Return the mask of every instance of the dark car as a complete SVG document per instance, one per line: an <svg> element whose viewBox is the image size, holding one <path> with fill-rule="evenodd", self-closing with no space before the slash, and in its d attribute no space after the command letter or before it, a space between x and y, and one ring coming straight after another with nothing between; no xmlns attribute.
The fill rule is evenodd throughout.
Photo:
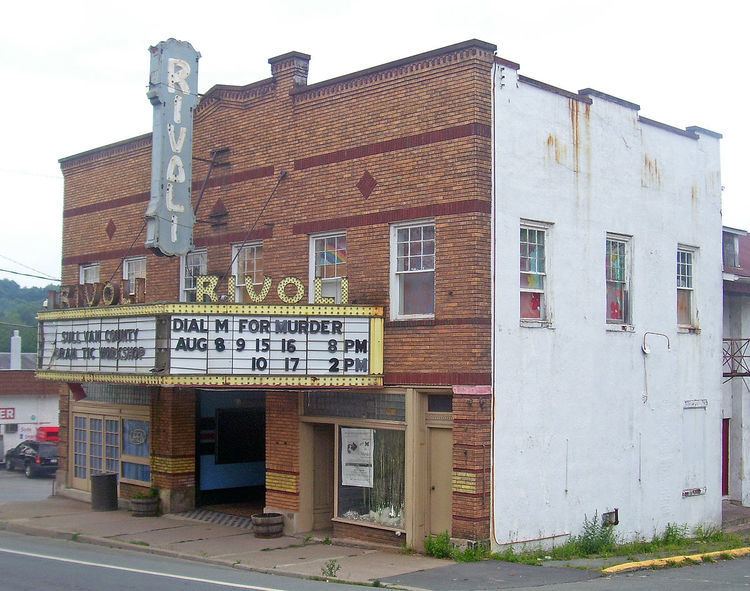
<svg viewBox="0 0 750 591"><path fill-rule="evenodd" d="M5 464L6 470L11 471L15 469L23 470L27 478L31 478L40 475L54 475L57 469L58 463L58 454L57 445L53 443L30 441L24 441L14 448L8 451L5 456Z"/></svg>

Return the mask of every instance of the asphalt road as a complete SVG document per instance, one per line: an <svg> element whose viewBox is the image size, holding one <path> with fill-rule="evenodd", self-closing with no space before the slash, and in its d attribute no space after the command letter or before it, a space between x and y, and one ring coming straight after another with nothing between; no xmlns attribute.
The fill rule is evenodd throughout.
<svg viewBox="0 0 750 591"><path fill-rule="evenodd" d="M32 501L45 499L51 495L54 477L39 477L30 479L26 478L22 472L19 471L7 472L4 463L0 468L0 503L18 501Z"/></svg>
<svg viewBox="0 0 750 591"><path fill-rule="evenodd" d="M260 591L321 591L328 588L337 591L352 591L360 587L257 573L236 569L168 558L149 554L5 532L0 532L0 591L38 591L42 589L73 589L77 591L151 591L241 589ZM512 566L492 561L451 566L413 574L414 579L401 584L441 591L515 589L522 591L615 591L677 591L750 590L750 558L689 567L652 571L570 582L536 581L529 587L520 576L514 579ZM464 569L472 569L472 586L467 588L463 576L469 571ZM544 572L547 567L528 567ZM476 577L484 569L487 576Z"/></svg>
<svg viewBox="0 0 750 591"><path fill-rule="evenodd" d="M259 591L320 591L333 588L337 591L361 591L362 587L337 584L250 572L243 570L185 561L148 554L65 541L0 532L0 591L35 591L46 590L107 591L187 591L231 589L241 589Z"/></svg>
<svg viewBox="0 0 750 591"><path fill-rule="evenodd" d="M435 591L494 591L504 589L512 589L516 591L679 591L750 590L750 557L695 566L648 571L604 577L570 568L564 569L552 567L517 565L495 561L485 561L478 563L457 564L422 572L412 573L383 580L390 584L428 589Z"/></svg>

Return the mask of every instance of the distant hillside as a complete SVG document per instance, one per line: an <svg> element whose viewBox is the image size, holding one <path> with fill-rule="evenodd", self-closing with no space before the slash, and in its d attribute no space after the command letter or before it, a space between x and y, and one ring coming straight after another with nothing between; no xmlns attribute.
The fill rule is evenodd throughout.
<svg viewBox="0 0 750 591"><path fill-rule="evenodd" d="M44 301L47 297L47 291L56 287L52 285L42 288L22 288L14 281L0 278L0 351L10 351L10 338L14 329L18 329L22 337L22 352L35 352L37 343L36 314L41 308ZM9 323L27 325L32 328L18 326L8 326Z"/></svg>

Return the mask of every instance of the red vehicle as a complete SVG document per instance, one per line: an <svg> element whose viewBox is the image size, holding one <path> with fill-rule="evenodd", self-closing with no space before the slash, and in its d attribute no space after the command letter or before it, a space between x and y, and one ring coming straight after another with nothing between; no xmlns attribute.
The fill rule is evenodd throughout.
<svg viewBox="0 0 750 591"><path fill-rule="evenodd" d="M44 426L42 427L38 427L37 430L36 441L52 442L59 442L59 427L55 426Z"/></svg>

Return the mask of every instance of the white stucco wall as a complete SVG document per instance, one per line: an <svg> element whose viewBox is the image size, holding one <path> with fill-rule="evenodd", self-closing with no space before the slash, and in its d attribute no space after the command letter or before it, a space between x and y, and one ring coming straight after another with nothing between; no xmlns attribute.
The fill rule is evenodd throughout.
<svg viewBox="0 0 750 591"><path fill-rule="evenodd" d="M720 186L718 139L703 134L698 141L638 121L637 110L594 96L591 106L519 80L513 68L495 67L494 142L494 476L494 536L496 544L534 540L564 542L567 534L579 534L585 517L619 508L618 537L650 536L670 522L681 524L720 523L721 336L722 306ZM552 322L548 328L519 325L519 224L522 219L551 224L547 236L548 290ZM632 331L609 330L605 321L605 239L608 232L632 236ZM694 275L699 334L678 333L676 315L676 251L679 244L695 247ZM648 336L649 356L640 350L646 331L667 334L672 349L662 337ZM708 399L706 409L683 409L685 400ZM683 499L683 489L705 487L705 494Z"/></svg>
<svg viewBox="0 0 750 591"><path fill-rule="evenodd" d="M0 435L2 435L2 460L4 463L4 453L17 445L24 439L35 439L38 426L58 426L59 402L59 397L55 395L5 395L0 397L0 408L15 408L15 419L0 419ZM7 423L19 425L16 433L5 433Z"/></svg>
<svg viewBox="0 0 750 591"><path fill-rule="evenodd" d="M730 419L729 470L729 498L740 502L745 506L750 506L750 439L750 378L735 377L723 384L723 417ZM750 297L740 296L727 296L724 300L724 337L740 339L750 337Z"/></svg>

